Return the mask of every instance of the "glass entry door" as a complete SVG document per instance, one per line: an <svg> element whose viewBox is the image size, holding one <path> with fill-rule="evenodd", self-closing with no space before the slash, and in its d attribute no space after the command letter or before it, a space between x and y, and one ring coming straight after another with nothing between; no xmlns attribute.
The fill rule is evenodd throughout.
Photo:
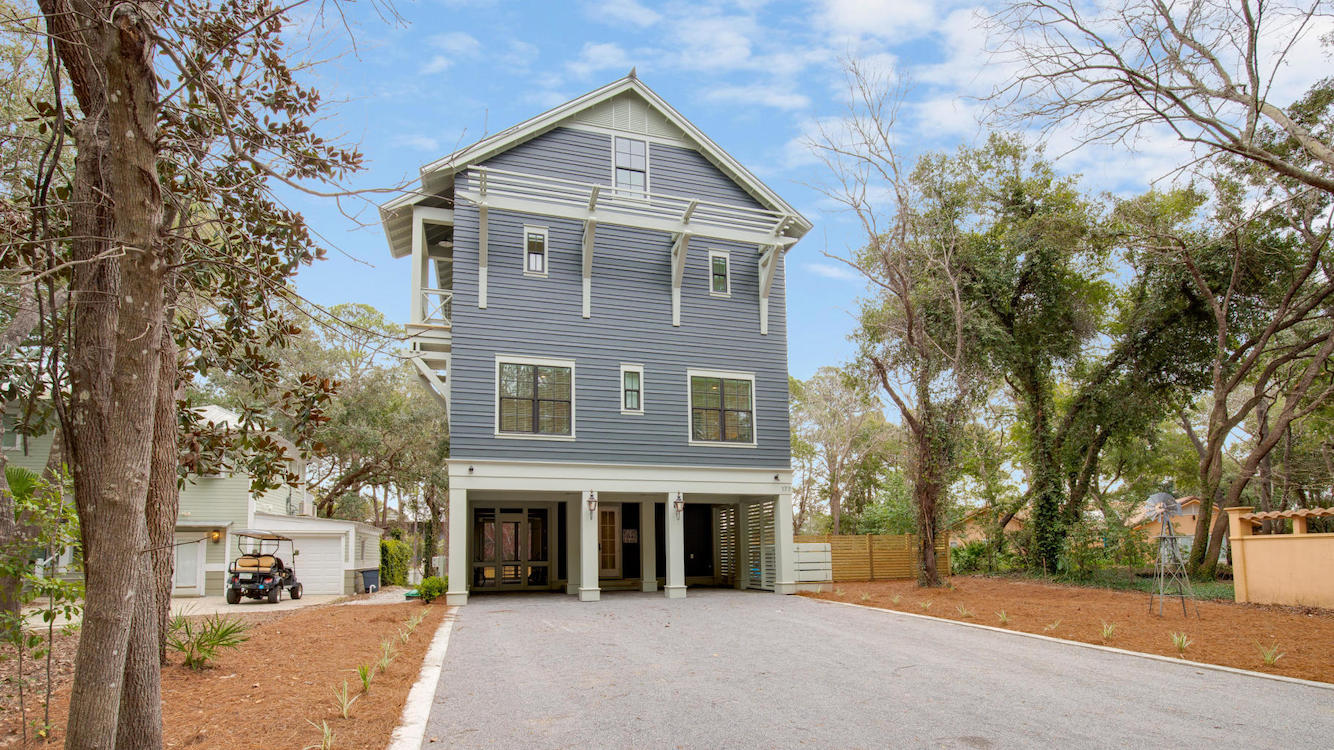
<svg viewBox="0 0 1334 750"><path fill-rule="evenodd" d="M549 512L547 508L474 508L473 513L473 588L498 590L536 588L547 588L550 582L549 529Z"/></svg>

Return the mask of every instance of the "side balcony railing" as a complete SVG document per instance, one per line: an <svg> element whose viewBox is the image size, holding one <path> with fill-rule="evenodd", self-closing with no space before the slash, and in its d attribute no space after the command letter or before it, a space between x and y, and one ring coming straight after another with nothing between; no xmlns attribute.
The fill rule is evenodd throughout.
<svg viewBox="0 0 1334 750"><path fill-rule="evenodd" d="M629 191L596 184L485 167L471 167L458 187L458 196L482 206L538 213L601 223L621 224L764 245L786 246L797 239L784 236L784 231L794 224L796 217L776 211L642 191Z"/></svg>
<svg viewBox="0 0 1334 750"><path fill-rule="evenodd" d="M429 288L421 288L418 301L420 312L420 323L424 325L447 329L452 328L452 308L454 295L452 290Z"/></svg>

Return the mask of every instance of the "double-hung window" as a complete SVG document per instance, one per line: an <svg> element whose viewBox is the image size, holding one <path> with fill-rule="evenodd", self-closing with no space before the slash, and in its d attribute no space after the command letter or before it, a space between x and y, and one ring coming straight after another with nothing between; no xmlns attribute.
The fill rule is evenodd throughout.
<svg viewBox="0 0 1334 750"><path fill-rule="evenodd" d="M615 183L618 193L624 195L643 195L647 189L647 145L645 141L627 138L615 137Z"/></svg>
<svg viewBox="0 0 1334 750"><path fill-rule="evenodd" d="M724 251L712 250L709 254L710 285L709 290L711 295L725 297L730 295L730 278L729 255Z"/></svg>
<svg viewBox="0 0 1334 750"><path fill-rule="evenodd" d="M546 276L548 272L548 233L546 227L539 227L525 226L523 231L524 243L524 275Z"/></svg>
<svg viewBox="0 0 1334 750"><path fill-rule="evenodd" d="M643 414L644 410L643 393L644 370L642 365L622 364L620 368L621 391L621 410L623 414Z"/></svg>
<svg viewBox="0 0 1334 750"><path fill-rule="evenodd" d="M498 435L574 437L574 363L550 360L532 361L508 361L497 358L497 407L496 430Z"/></svg>
<svg viewBox="0 0 1334 750"><path fill-rule="evenodd" d="M750 374L688 371L691 412L690 442L755 444L754 409L754 377Z"/></svg>

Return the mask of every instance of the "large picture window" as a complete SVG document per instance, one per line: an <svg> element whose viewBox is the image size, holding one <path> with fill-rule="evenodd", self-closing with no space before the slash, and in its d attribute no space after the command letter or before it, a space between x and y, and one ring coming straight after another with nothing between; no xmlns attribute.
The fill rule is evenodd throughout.
<svg viewBox="0 0 1334 750"><path fill-rule="evenodd" d="M573 367L567 366L502 361L498 363L498 408L497 431L504 434L567 436L573 435Z"/></svg>
<svg viewBox="0 0 1334 750"><path fill-rule="evenodd" d="M755 443L754 419L753 376L730 376L720 374L699 374L692 372L689 376L691 412L691 442Z"/></svg>

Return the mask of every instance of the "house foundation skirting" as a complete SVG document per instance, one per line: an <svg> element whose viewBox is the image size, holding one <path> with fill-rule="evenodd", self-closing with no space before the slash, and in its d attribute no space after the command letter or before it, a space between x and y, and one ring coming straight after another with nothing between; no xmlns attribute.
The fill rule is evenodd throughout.
<svg viewBox="0 0 1334 750"><path fill-rule="evenodd" d="M497 461L454 458L449 461L449 502L448 605L464 605L471 593L514 591L560 591L586 602L598 602L604 590L659 591L667 598L684 598L689 585L729 586L793 593L796 589L792 529L790 470Z"/></svg>

